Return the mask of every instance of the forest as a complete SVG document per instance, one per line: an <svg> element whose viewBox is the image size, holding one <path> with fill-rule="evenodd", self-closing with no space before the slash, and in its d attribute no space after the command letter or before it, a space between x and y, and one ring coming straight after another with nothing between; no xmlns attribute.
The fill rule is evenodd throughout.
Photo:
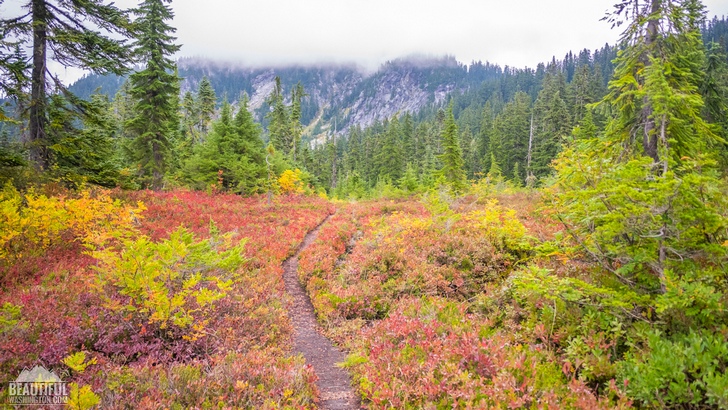
<svg viewBox="0 0 728 410"><path fill-rule="evenodd" d="M103 0L25 0L21 13L0 18L0 402L9 409L21 399L37 400L42 379L22 394L16 388L26 370L41 366L60 375L67 391L49 394L70 408L429 409L728 409L728 19L709 16L700 0L620 0L603 19L620 35L618 44L576 52L524 69L477 61L467 65L447 56L433 65L406 59L391 61L369 77L346 65L337 69L292 67L241 75L174 59L179 51L171 0L143 0L127 11ZM48 67L52 61L89 72L70 87ZM262 77L269 86L264 96L257 90ZM391 109L395 101L415 109ZM346 87L346 93L321 91Z"/></svg>

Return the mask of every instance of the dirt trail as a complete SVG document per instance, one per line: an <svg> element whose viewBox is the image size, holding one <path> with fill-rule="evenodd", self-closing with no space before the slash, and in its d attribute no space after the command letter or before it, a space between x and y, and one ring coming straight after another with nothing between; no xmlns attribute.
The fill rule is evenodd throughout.
<svg viewBox="0 0 728 410"><path fill-rule="evenodd" d="M303 354L307 363L311 365L318 377L317 386L321 394L320 408L332 410L360 409L360 402L358 396L351 386L351 379L347 371L335 365L345 360L346 354L333 345L330 340L323 336L319 330L313 306L298 278L297 271L299 254L314 241L321 226L329 220L328 216L320 225L307 234L296 253L283 263L285 287L288 293L293 296L294 303L288 312L294 327L294 351Z"/></svg>

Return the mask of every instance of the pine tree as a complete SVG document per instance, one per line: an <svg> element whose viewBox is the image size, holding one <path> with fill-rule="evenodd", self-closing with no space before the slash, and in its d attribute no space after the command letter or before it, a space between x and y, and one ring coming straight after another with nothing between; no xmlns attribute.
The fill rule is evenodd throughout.
<svg viewBox="0 0 728 410"><path fill-rule="evenodd" d="M703 19L703 7L698 0L686 0L674 3L660 0L653 0L643 3L631 0L618 5L611 19L615 22L636 12L621 39L629 46L619 53L614 79L609 83L609 92L601 105L610 105L617 114L617 120L610 125L610 134L621 142L626 152L632 153L639 149L655 163L665 173L671 160L680 163L680 158L695 155L709 140L716 140L714 135L699 114L703 103L696 89L703 75L701 71L704 54L699 25Z"/></svg>
<svg viewBox="0 0 728 410"><path fill-rule="evenodd" d="M404 190L410 193L416 192L419 188L419 183L416 171L412 164L408 163L405 170L404 174L398 182L399 187Z"/></svg>
<svg viewBox="0 0 728 410"><path fill-rule="evenodd" d="M283 91L280 77L276 77L274 89L268 99L268 103L273 109L266 115L270 122L268 127L269 135L269 141L277 151L281 152L284 156L288 156L291 150L292 144L290 120L288 110L284 103Z"/></svg>
<svg viewBox="0 0 728 410"><path fill-rule="evenodd" d="M53 145L54 154L54 166L51 172L68 184L77 186L86 182L108 187L117 186L119 174L118 170L119 164L115 162L114 147L114 139L117 129L111 110L111 104L106 95L93 94L87 106L87 113L84 117L84 125L83 129L77 129L74 124L75 114L68 110L68 102L60 95L51 96L48 106L48 115L55 129L51 135L50 141Z"/></svg>
<svg viewBox="0 0 728 410"><path fill-rule="evenodd" d="M705 64L705 75L700 87L701 94L705 103L702 114L707 121L715 124L718 128L716 131L723 141L728 141L728 57L722 47L716 43L709 43L708 46ZM721 166L724 170L728 170L728 144L721 141L712 141L711 145L717 151L721 161Z"/></svg>
<svg viewBox="0 0 728 410"><path fill-rule="evenodd" d="M491 136L490 149L500 161L504 176L510 177L515 163L523 161L527 158L531 119L531 112L530 107L531 99L526 93L519 91L514 96L513 100L505 105L503 110L496 118L494 125L494 130Z"/></svg>
<svg viewBox="0 0 728 410"><path fill-rule="evenodd" d="M701 297L691 287L693 283L711 280L713 267L702 270L702 266L723 266L728 255L724 248L714 252L728 238L724 228L728 223L725 213L728 203L721 191L727 187L718 179L713 160L709 159L710 141L717 141L710 126L699 116L703 101L698 87L702 79L703 45L698 32L704 9L698 0L670 1L651 0L640 4L637 0L621 2L611 20L617 22L624 17L630 21L623 36L625 47L619 54L614 78L609 84L609 92L598 106L613 114L604 133L595 133L586 116L573 141L555 162L557 190L553 204L568 232L592 259L624 285L657 294L665 294L670 289L680 289L680 300ZM680 309L694 309L682 303Z"/></svg>
<svg viewBox="0 0 728 410"><path fill-rule="evenodd" d="M406 163L414 163L417 154L417 150L414 132L414 126L411 114L408 111L403 117L402 121L401 130L400 130L402 138L403 156Z"/></svg>
<svg viewBox="0 0 728 410"><path fill-rule="evenodd" d="M460 138L461 144L461 148L464 161L464 168L466 171L467 178L474 178L476 173L480 168L480 158L477 154L477 142L473 135L469 126L466 126Z"/></svg>
<svg viewBox="0 0 728 410"><path fill-rule="evenodd" d="M594 102L596 97L592 94L594 89L591 84L592 75L589 66L584 64L577 67L574 79L570 84L570 88L572 97L571 105L572 109L572 119L577 123L583 118L586 112L586 106Z"/></svg>
<svg viewBox="0 0 728 410"><path fill-rule="evenodd" d="M201 142L201 137L198 129L199 123L199 113L196 100L192 93L187 91L182 99L181 108L182 114L181 125L182 129L179 141L175 149L182 165L191 154L195 145Z"/></svg>
<svg viewBox="0 0 728 410"><path fill-rule="evenodd" d="M197 94L197 104L196 109L199 120L198 124L199 130L202 135L206 135L209 131L209 127L216 109L217 99L215 92L207 76L204 76L200 82Z"/></svg>
<svg viewBox="0 0 728 410"><path fill-rule="evenodd" d="M307 96L302 85L300 81L292 91L291 100L292 100L290 120L291 150L293 163L297 161L297 150L298 152L303 131L303 127L301 123L301 118L302 114L301 109L302 99Z"/></svg>
<svg viewBox="0 0 728 410"><path fill-rule="evenodd" d="M399 121L395 116L389 124L384 134L381 147L378 149L375 160L379 177L385 177L392 181L396 181L400 179L404 171L405 162Z"/></svg>
<svg viewBox="0 0 728 410"><path fill-rule="evenodd" d="M520 174L520 166L518 161L514 165L513 172L513 176L511 180L516 187L521 187L523 184L523 178Z"/></svg>
<svg viewBox="0 0 728 410"><path fill-rule="evenodd" d="M30 160L37 170L46 171L52 164L54 147L50 142L52 131L49 115L49 78L64 95L67 104L77 109L72 117L64 117L74 123L87 112L88 107L82 100L75 98L47 68L49 58L69 67L80 67L101 74L112 73L120 75L126 72L132 61L130 50L124 40L132 35L131 27L125 12L100 0L73 1L69 0L28 0L23 4L24 15L0 20L3 34L11 35L32 50L32 57L30 78L31 86L30 98L26 105L28 109L28 131L27 138ZM19 75L24 65L7 66L14 75Z"/></svg>
<svg viewBox="0 0 728 410"><path fill-rule="evenodd" d="M0 30L0 98L14 99L17 102L23 95L23 87L28 81L27 71L29 67L27 63L27 57L25 52L17 42L7 39L11 27L2 26L6 28ZM0 122L7 122L11 119L6 115L2 104L0 107Z"/></svg>
<svg viewBox="0 0 728 410"><path fill-rule="evenodd" d="M175 64L170 57L181 48L173 43L175 39L170 33L177 31L165 22L174 18L171 9L167 4L172 0L144 0L134 12L139 17L135 22L139 30L139 36L135 44L137 57L146 63L145 69L130 76L131 86L130 94L136 100L134 117L127 122L127 127L136 135L133 145L133 153L138 166L142 184L153 189L161 189L168 162L168 152L171 142L179 128L177 107L178 103L179 78L175 73Z"/></svg>
<svg viewBox="0 0 728 410"><path fill-rule="evenodd" d="M498 182L502 177L502 172L495 155L492 151L491 153L490 164L490 168L487 174L487 178L492 182Z"/></svg>
<svg viewBox="0 0 728 410"><path fill-rule="evenodd" d="M484 104L482 113L480 127L477 144L477 154L481 159L479 172L484 172L490 168L490 154L492 149L491 144L491 136L493 133L493 124L495 116L493 109L491 100L490 99Z"/></svg>
<svg viewBox="0 0 728 410"><path fill-rule="evenodd" d="M263 142L261 138L261 130L259 125L255 123L252 115L249 111L248 104L249 100L246 93L242 99L238 112L235 117L233 124L238 137L233 146L231 146L231 152L236 155L240 164L237 169L235 174L237 181L237 190L242 193L251 194L261 189L266 175L265 158L265 150Z"/></svg>
<svg viewBox="0 0 728 410"><path fill-rule="evenodd" d="M254 123L253 117L248 110L248 103L247 96L243 96L239 111L233 116L232 106L224 99L220 112L220 118L212 123L212 127L207 139L201 144L195 147L195 154L185 163L185 178L196 188L203 189L221 182L221 188L227 191L246 194L262 192L265 185L266 174L265 152L260 135L260 127Z"/></svg>
<svg viewBox="0 0 728 410"><path fill-rule="evenodd" d="M452 105L450 105L447 111L441 138L442 144L443 152L440 156L443 166L438 173L443 177L454 193L461 193L467 188L467 182L465 172L463 168L464 164L463 158L458 136L458 130L454 118Z"/></svg>

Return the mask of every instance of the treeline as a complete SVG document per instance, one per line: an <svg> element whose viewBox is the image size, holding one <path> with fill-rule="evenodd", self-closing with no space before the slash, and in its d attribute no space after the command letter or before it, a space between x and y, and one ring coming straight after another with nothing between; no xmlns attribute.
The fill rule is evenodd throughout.
<svg viewBox="0 0 728 410"><path fill-rule="evenodd" d="M611 61L616 57L617 49L607 45L594 53L584 50L577 56L569 52L563 59L540 65L534 70L505 68L490 64L474 63L468 68L486 80L462 93L453 93L449 103L457 123L456 138L462 156L463 170L469 180L485 178L491 169L518 185L532 184L549 174L549 165L559 151L561 143L569 136L575 125L595 126L604 122L603 116L593 116L587 107L603 98L613 67ZM447 115L445 107L434 107L414 115L407 113L363 129L356 127L350 129L347 137L334 138L316 147L306 159L305 166L317 176L321 184L341 196L360 195L382 184L407 189L429 186L435 182L442 167L443 141Z"/></svg>
<svg viewBox="0 0 728 410"><path fill-rule="evenodd" d="M539 65L535 70L504 68L488 64L475 63L470 66L470 71L481 72L485 80L476 87L452 95L449 102L457 124L457 137L467 178L471 180L486 178L491 170L517 186L541 184L552 175L551 163L568 142L586 135L597 135L605 131L612 114L607 108L595 106L607 95L609 82L614 76L614 62L621 49L607 45L594 52L584 50L577 54L569 53L562 59ZM433 107L414 115L407 113L364 129L352 127L346 138L331 138L324 144L317 145L307 157L305 165L323 186L340 196L376 194L386 187L410 191L430 186L435 182L442 167L443 137L446 115L445 107ZM696 61L696 86L704 102L701 113L721 138L725 138L728 127L726 104L728 100L728 76L726 47L728 35L727 20L715 18L702 25L704 44ZM721 170L728 168L728 153L723 144L718 151Z"/></svg>
<svg viewBox="0 0 728 410"><path fill-rule="evenodd" d="M449 100L458 126L457 137L467 178L473 180L485 178L492 169L517 186L536 185L552 174L550 165L565 143L575 138L603 133L611 114L604 108L595 109L595 105L606 96L619 48L607 45L594 53L584 49L577 55L570 53L562 60L553 60L534 69L512 69L474 63L469 70L482 70L487 80L463 93L454 93ZM341 196L360 196L371 190L378 191L386 185L405 190L432 185L442 167L442 134L446 116L444 107L434 107L413 115L407 113L364 129L353 127L346 138L333 138L315 148L307 159L306 166L318 177L321 184ZM698 64L699 77L697 86L705 103L700 112L723 138L726 134L726 102L728 98L728 72L726 68L726 20L716 18L703 25L704 46ZM728 163L725 147L719 153L723 170Z"/></svg>
<svg viewBox="0 0 728 410"><path fill-rule="evenodd" d="M260 109L264 116L259 125L247 106L249 85L234 84L234 79L223 76L222 95L205 75L195 88L181 93L178 65L169 57L176 51L174 28L165 23L174 16L163 0L145 0L136 10L124 11L115 8L76 10L72 14L44 13L59 6L50 1L37 3L28 15L4 20L0 47L3 96L13 101L18 115L0 112L3 128L0 143L0 177L20 185L35 178L57 180L73 186L88 182L100 185L158 189L175 186L224 189L244 194L270 191L285 169L298 169L305 184L341 197L361 197L386 191L414 192L435 184L457 164L467 181L498 176L518 186L542 184L552 173L550 165L567 142L582 135L594 135L604 132L613 113L594 106L605 97L620 48L608 45L593 52L585 50L528 70L475 62L466 67L448 56L434 69L411 59L387 63L388 70L404 70L432 88L443 82L456 85L445 106L433 104L417 113L406 113L362 129L354 126L341 136L329 129L329 140L304 141L304 127L319 108L307 94L301 82L294 85L290 79L276 77L274 90ZM728 78L726 66L726 19L716 19L701 23L704 45L698 63L696 83L704 103L701 113L718 135L725 137ZM50 58L62 59L70 65L86 68L108 80L107 87L119 87L113 99L94 93L87 101L77 97L50 74L36 68ZM96 43L79 46L57 31L47 30L46 42L59 50L54 55L28 64L23 47L43 48L33 40L33 25L65 27L67 23L82 24L86 17L107 23L109 38L99 34ZM325 71L290 68L291 76L315 82L324 81ZM324 120L347 124L347 114L333 106L323 111ZM359 84L352 96L374 92L377 74ZM720 148L721 167L725 168L726 152ZM340 71L342 76L356 76L354 69ZM204 67L189 65L188 70L205 71ZM241 90L241 95L230 95L226 90ZM144 64L129 76L132 65ZM25 135L23 143L10 133ZM127 40L112 40L113 32Z"/></svg>
<svg viewBox="0 0 728 410"><path fill-rule="evenodd" d="M48 0L27 2L28 13L1 21L0 54L1 97L12 102L1 109L2 137L0 141L0 183L11 181L21 188L39 183L56 182L73 188L89 183L109 187L165 189L178 186L229 191L248 194L278 189L278 179L296 158L296 146L300 145L303 88L295 87L291 105L285 104L280 78L268 104L273 108L269 120L269 148L265 148L260 128L247 108L247 97L243 94L234 108L225 97L220 109L217 96L208 79L201 81L196 92L187 92L180 98L180 78L177 65L171 58L181 47L175 43L174 30L168 23L174 16L166 0L143 0L136 9L124 10L94 2L75 5ZM113 99L103 94L93 94L87 99L78 98L45 68L51 58L73 67L91 70L95 75L115 81L123 80ZM289 186L298 189L301 180L302 172L288 175ZM105 30L99 32L88 29L92 24ZM26 56L25 47L32 49L32 59ZM87 33L84 39L79 38L80 33Z"/></svg>

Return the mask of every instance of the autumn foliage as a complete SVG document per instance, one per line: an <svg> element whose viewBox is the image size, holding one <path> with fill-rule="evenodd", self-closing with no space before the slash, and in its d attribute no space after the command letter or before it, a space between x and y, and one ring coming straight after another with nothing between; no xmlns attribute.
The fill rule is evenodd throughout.
<svg viewBox="0 0 728 410"><path fill-rule="evenodd" d="M56 192L53 196L32 192L22 194L7 187L3 192L0 230L4 287L0 299L0 370L5 380L13 380L24 367L40 364L70 375L65 380L73 383L72 399L79 409L98 400L106 408L151 408L166 407L199 408L214 404L246 408L312 408L316 399L315 377L299 357L289 355L291 325L287 317L281 265L313 227L332 211L331 204L315 197L280 196L269 207L265 198L178 191L166 193L105 191Z"/></svg>

